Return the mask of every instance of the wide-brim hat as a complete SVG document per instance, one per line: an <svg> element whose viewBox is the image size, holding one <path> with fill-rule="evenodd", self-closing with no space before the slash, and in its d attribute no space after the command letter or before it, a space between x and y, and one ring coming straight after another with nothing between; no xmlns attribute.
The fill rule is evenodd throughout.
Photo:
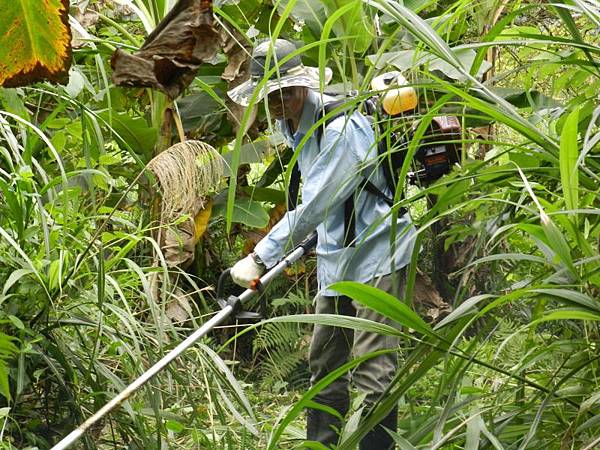
<svg viewBox="0 0 600 450"><path fill-rule="evenodd" d="M243 106L248 106L255 91L267 72L266 63L267 55L270 51L269 69L277 68L270 78L257 93L255 100L258 102L271 92L294 86L303 86L313 89L320 89L320 76L318 68L303 65L299 54L287 59L285 58L297 49L295 45L287 40L277 39L274 43L270 39L257 45L253 52L250 67L250 79L227 92L228 96L235 102ZM325 68L323 84L328 84L333 76L330 68Z"/></svg>

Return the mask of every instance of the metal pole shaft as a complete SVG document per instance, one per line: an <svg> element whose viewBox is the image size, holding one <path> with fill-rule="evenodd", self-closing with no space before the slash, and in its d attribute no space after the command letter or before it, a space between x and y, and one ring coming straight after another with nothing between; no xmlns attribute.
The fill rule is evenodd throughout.
<svg viewBox="0 0 600 450"><path fill-rule="evenodd" d="M273 279L280 275L284 269L288 267L294 262L304 255L305 251L301 246L293 251L284 259L262 276L260 280L262 284L266 285Z"/></svg>
<svg viewBox="0 0 600 450"><path fill-rule="evenodd" d="M156 363L115 397L53 447L52 450L62 450L66 449L75 442L94 424L100 419L122 403L130 396L169 364L182 353L190 347L198 340L205 335L213 328L220 323L232 313L232 306L226 306L202 326Z"/></svg>

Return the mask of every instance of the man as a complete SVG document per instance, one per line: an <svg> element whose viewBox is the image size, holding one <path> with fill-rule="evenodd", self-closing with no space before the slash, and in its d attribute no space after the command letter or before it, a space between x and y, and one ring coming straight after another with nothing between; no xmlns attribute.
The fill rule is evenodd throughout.
<svg viewBox="0 0 600 450"><path fill-rule="evenodd" d="M407 214L398 218L395 254L391 254L390 237L391 215L389 206L383 198L366 190L363 183L366 178L387 196L391 196L381 169L377 167L377 153L373 131L369 121L358 112L329 121L323 133L313 132L305 141L298 154L298 164L303 180L301 202L293 211L289 211L257 245L254 252L234 265L230 274L236 283L245 287L279 261L289 243L298 243L316 228L318 234L317 255L317 275L320 291L315 300L316 313L332 313L355 316L393 325L389 320L328 288L332 283L347 280L369 283L395 295L400 292L392 292L393 279L399 272L391 273L408 265L414 247L415 231ZM268 110L279 126L290 145L296 150L323 112L323 105L332 100L313 91L320 87L318 69L304 66L298 55L285 60L297 48L287 40L265 41L255 48L251 62L251 79L227 93L233 100L247 107L253 94L258 102L266 97ZM313 384L348 361L352 350L356 356L379 350L397 347L397 341L389 337L334 327L315 325L309 352L309 362ZM376 402L393 377L396 367L396 354L392 353L369 359L354 370L353 381L359 391L365 393L367 409ZM307 438L328 445L336 443L341 423L336 417L321 410L309 409L307 413ZM344 417L349 408L349 375L337 379L318 394L313 400L336 410ZM397 410L394 410L362 440L360 449L384 450L393 447L393 441L385 429L396 430ZM266 73L267 54L270 62L267 67L279 69L257 93L255 89ZM349 222L347 212L348 198L353 206L353 220ZM326 70L327 82L331 77L331 70ZM349 243L348 232L354 237Z"/></svg>

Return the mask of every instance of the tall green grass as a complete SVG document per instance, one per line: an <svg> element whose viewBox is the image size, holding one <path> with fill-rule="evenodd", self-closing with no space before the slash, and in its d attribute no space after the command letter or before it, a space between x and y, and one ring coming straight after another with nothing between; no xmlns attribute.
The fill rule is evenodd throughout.
<svg viewBox="0 0 600 450"><path fill-rule="evenodd" d="M596 349L600 306L598 302L598 171L599 111L596 94L600 81L597 66L600 47L596 29L599 7L590 2L546 4L504 3L497 23L476 35L462 32L457 28L475 14L493 16L500 5L456 1L446 8L451 17L443 28L434 20L427 21L413 11L418 1L409 5L383 0L344 3L343 8L322 22L322 33L300 49L310 57L315 41L319 47L318 62L322 70L326 62L344 70L335 58L356 60L347 43L358 38L338 23L361 5L390 17L385 35L371 38L381 50L413 51L413 61L430 54L455 76L433 71L433 64L416 64L408 73L419 79L418 89L434 93L430 113L450 112L461 116L464 125L494 122L496 131L491 140L479 142L492 148L482 161L469 157L469 145L478 143L465 131L463 161L453 174L397 204L398 209L426 195L436 195L436 202L417 223L422 241L428 241L428 230L443 219L445 227L442 238L455 243L474 238L479 244L472 247L464 246L466 266L460 269L453 302L456 310L429 332L414 325L418 317L382 293L366 293L360 285L339 285L339 290L420 334L402 334L405 340L399 352L404 356L396 377L380 404L355 428L345 432L338 448L353 448L375 423L401 401L400 433L396 436L399 448L592 448L597 442L598 359ZM328 324L387 333L398 333L374 324L341 317L297 316L270 320ZM277 448L282 434L324 384L325 380L307 392L296 406L287 412L271 436L268 448ZM490 47L501 51L493 80L483 83L476 75ZM349 76L366 87L374 69L366 67L364 79L353 69L336 74L339 80ZM459 55L462 49L473 49L475 57L468 64ZM534 100L540 93L558 100L541 106ZM505 72L501 64L513 58L522 63ZM413 392L425 381L432 392L415 396ZM330 380L357 365L357 359L330 376ZM508 88L524 96L524 103L506 95ZM409 154L419 146L419 132L409 145ZM287 2L284 14L294 10L295 2ZM410 276L414 279L417 264L412 264ZM508 348L518 353L503 357ZM523 17L526 25L514 24Z"/></svg>
<svg viewBox="0 0 600 450"><path fill-rule="evenodd" d="M383 294L353 283L339 284L338 290L399 321L401 330L355 319L332 316L297 315L272 318L266 322L321 323L401 336L399 370L385 397L368 416L360 418L358 403L346 425L339 448L350 449L398 403L400 407L399 448L513 448L593 448L598 442L599 363L597 354L600 274L598 207L600 109L597 105L600 7L590 0L554 3L387 0L320 2L301 0L249 5L243 2L215 7L217 18L243 31L256 24L262 36L295 38L304 42L298 51L308 63L332 67L343 88L359 87L364 94L349 102L360 105L372 77L384 70L391 51L410 52L408 76L428 103L408 152L415 152L433 114L457 113L465 126L461 166L435 184L396 198L396 210L435 196L436 200L418 219L419 242L429 247L434 238L461 251L461 266L451 274L453 313L432 328L407 307ZM202 321L214 304L205 296L207 283L187 273L178 272L195 293L198 306L189 325L174 325L165 318L165 306L175 288L166 281L158 301L152 297L150 274L169 272L153 236L149 192L132 182L152 155L166 100L155 93L140 91L127 95L110 84L107 59L116 41L135 44L126 33L140 31L116 20L121 29L107 26L76 55L76 66L87 82L79 93L47 85L2 92L0 119L0 348L1 443L4 448L48 447L121 390ZM286 448L302 442L302 410L324 384L360 363L356 359L300 396L298 402L280 410L276 419L254 404L262 394L236 378L213 342L207 341L186 355L84 439L85 448ZM147 33L167 13L172 1L132 1ZM491 47L499 51L493 77L484 83L478 75ZM246 137L241 130L233 146L232 174L243 163L242 144ZM237 178L229 179L227 223L232 231ZM470 127L494 123L495 133L481 140ZM428 260L415 254L408 278L415 281L417 264L427 267ZM381 136L406 129L405 124L390 123ZM216 98L219 90L202 79L197 83ZM496 24L470 26L476 18L482 23L500 11ZM300 17L305 25L300 33L290 25ZM408 161L401 174L401 185L411 168ZM438 225L444 223L442 235L431 236ZM463 57L465 49L475 52L469 61ZM161 263L153 268L153 251ZM412 283L405 303L411 304Z"/></svg>

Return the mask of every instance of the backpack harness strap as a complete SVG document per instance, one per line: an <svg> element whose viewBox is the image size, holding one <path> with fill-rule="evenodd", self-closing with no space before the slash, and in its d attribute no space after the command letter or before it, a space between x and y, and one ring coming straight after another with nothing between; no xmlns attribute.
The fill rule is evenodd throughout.
<svg viewBox="0 0 600 450"><path fill-rule="evenodd" d="M344 202L344 247L353 247L355 243L356 232L354 194ZM296 208L298 199L300 179L301 175L297 161L292 169L288 193L288 210L292 210ZM357 188L359 190L365 189L370 193L381 198L392 208L394 200L385 194L369 180L364 178ZM348 113L348 109L343 109L327 118L323 124L315 131L319 147L320 147L323 131L330 122ZM346 103L346 100L339 100L326 104L319 112L316 119L317 123L323 117ZM400 208L399 213L400 217L407 212L406 208ZM382 149L378 145L378 153L382 154Z"/></svg>
<svg viewBox="0 0 600 450"><path fill-rule="evenodd" d="M301 175L297 161L293 166L289 185L287 207L289 211L294 210L296 207L298 202L299 188Z"/></svg>

